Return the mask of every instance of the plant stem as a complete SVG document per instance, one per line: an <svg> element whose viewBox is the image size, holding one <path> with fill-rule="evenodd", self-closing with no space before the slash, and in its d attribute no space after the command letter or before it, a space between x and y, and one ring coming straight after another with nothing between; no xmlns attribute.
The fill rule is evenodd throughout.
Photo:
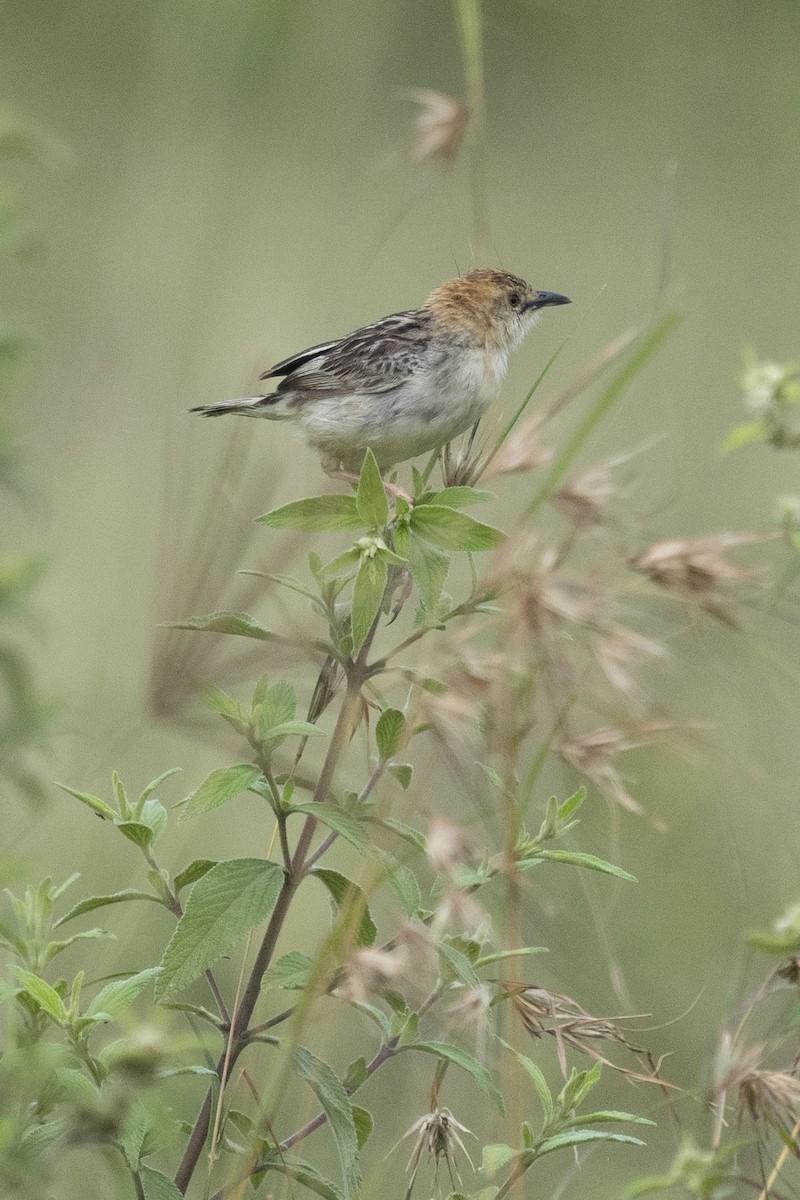
<svg viewBox="0 0 800 1200"><path fill-rule="evenodd" d="M307 817L302 830L251 972L239 1007L232 1021L228 1043L217 1064L216 1072L221 1081L227 1078L241 1053L248 1043L249 1024L259 997L262 979L274 953L292 899L307 870L306 859L317 823L315 817ZM368 636L351 674L312 800L319 802L325 799L341 754L348 744L359 708L361 688L366 672L362 656L372 642ZM175 1177L175 1185L182 1194L186 1192L208 1135L213 1092L209 1090L197 1118Z"/></svg>

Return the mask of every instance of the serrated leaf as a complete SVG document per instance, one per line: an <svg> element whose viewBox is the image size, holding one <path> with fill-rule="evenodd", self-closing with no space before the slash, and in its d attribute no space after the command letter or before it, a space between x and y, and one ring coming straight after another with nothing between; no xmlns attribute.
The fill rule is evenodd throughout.
<svg viewBox="0 0 800 1200"><path fill-rule="evenodd" d="M429 503L436 506L444 506L456 509L460 509L475 504L486 502L493 498L491 493L466 486L451 486L436 493L430 498Z"/></svg>
<svg viewBox="0 0 800 1200"><path fill-rule="evenodd" d="M412 531L443 550L476 552L495 549L507 539L502 531L478 521L464 513L442 505L427 504L415 506L410 513L410 524Z"/></svg>
<svg viewBox="0 0 800 1200"><path fill-rule="evenodd" d="M138 1170L143 1151L152 1125L152 1118L140 1096L134 1095L124 1115L123 1125L119 1140L122 1149L129 1166L133 1172Z"/></svg>
<svg viewBox="0 0 800 1200"><path fill-rule="evenodd" d="M341 1081L328 1064L315 1056L302 1046L294 1051L293 1059L298 1073L311 1086L327 1116L341 1163L345 1195L349 1197L357 1193L361 1185L358 1133L353 1114L353 1106Z"/></svg>
<svg viewBox="0 0 800 1200"><path fill-rule="evenodd" d="M292 806L290 813L297 813L309 815L336 832L351 844L358 850L362 850L368 845L368 838L363 822L356 817L342 810L331 803L322 804L310 802Z"/></svg>
<svg viewBox="0 0 800 1200"><path fill-rule="evenodd" d="M301 990L307 986L314 969L314 962L309 956L297 951L292 951L280 958L269 967L262 979L262 989L273 987L288 990Z"/></svg>
<svg viewBox="0 0 800 1200"><path fill-rule="evenodd" d="M363 556L354 582L351 620L352 624L353 652L357 654L366 638L381 607L388 580L388 567L386 561L379 554Z"/></svg>
<svg viewBox="0 0 800 1200"><path fill-rule="evenodd" d="M539 850L533 860L522 860L517 864L518 868L524 870L529 863L533 864L537 860L578 866L593 870L632 882L639 882L635 877L622 869L590 854L558 850Z"/></svg>
<svg viewBox="0 0 800 1200"><path fill-rule="evenodd" d="M360 527L362 523L358 510L355 495L336 494L307 498L289 503L258 518L258 522L271 528L284 529L293 529L308 532L319 532L343 530Z"/></svg>
<svg viewBox="0 0 800 1200"><path fill-rule="evenodd" d="M313 737L322 737L327 735L324 731L315 725L303 720L286 721L273 727L262 738L263 744L271 749L275 749L281 741L290 736Z"/></svg>
<svg viewBox="0 0 800 1200"><path fill-rule="evenodd" d="M312 874L320 880L328 890L337 907L341 911L349 912L351 908L361 913L358 928L355 935L355 943L360 946L372 946L377 936L377 929L370 914L365 894L361 888L339 872L328 868L314 867Z"/></svg>
<svg viewBox="0 0 800 1200"><path fill-rule="evenodd" d="M118 1020L151 980L159 974L159 967L145 969L125 979L112 981L105 985L93 999L84 1013L86 1017L94 1017L103 1014L114 1020Z"/></svg>
<svg viewBox="0 0 800 1200"><path fill-rule="evenodd" d="M263 734L267 732L272 728L281 724L291 722L295 719L297 706L297 698L293 687L287 681L279 680L264 692L263 699L258 693L258 689L254 695L254 716L256 706L258 711L258 730Z"/></svg>
<svg viewBox="0 0 800 1200"><path fill-rule="evenodd" d="M261 859L241 859L221 862L211 869L197 882L188 899L185 910L165 951L161 964L162 972L156 983L156 1000L170 999L197 978L220 957L231 949L252 927L266 919L272 911L283 883L284 873L275 863Z"/></svg>
<svg viewBox="0 0 800 1200"><path fill-rule="evenodd" d="M190 884L195 882L204 876L213 867L217 864L217 860L198 859L193 861L185 868L175 876L173 881L175 889L178 892Z"/></svg>
<svg viewBox="0 0 800 1200"><path fill-rule="evenodd" d="M435 612L443 591L450 564L448 556L416 537L411 537L409 541L407 553L408 567L412 577L418 589L421 603L424 610L429 613Z"/></svg>
<svg viewBox="0 0 800 1200"><path fill-rule="evenodd" d="M387 708L381 714L376 725L375 736L379 752L383 760L391 759L396 753L400 743L406 722L405 716L399 709Z"/></svg>
<svg viewBox="0 0 800 1200"><path fill-rule="evenodd" d="M433 1055L460 1067L471 1075L479 1087L498 1109L502 1115L505 1111L503 1098L487 1069L470 1054L458 1047L446 1043L427 1041L411 1043L403 1047L403 1051L416 1050Z"/></svg>
<svg viewBox="0 0 800 1200"><path fill-rule="evenodd" d="M277 635L268 630L247 613L232 611L221 611L194 618L189 618L183 621L167 623L166 628L211 632L254 638L258 640L269 641L275 640Z"/></svg>
<svg viewBox="0 0 800 1200"><path fill-rule="evenodd" d="M139 1171L139 1178L141 1182L144 1200L183 1200L183 1196L172 1180L161 1172L144 1164Z"/></svg>
<svg viewBox="0 0 800 1200"><path fill-rule="evenodd" d="M385 487L373 452L368 448L365 454L360 474L356 497L357 510L364 527L383 529L387 523L389 510Z"/></svg>
<svg viewBox="0 0 800 1200"><path fill-rule="evenodd" d="M203 694L203 698L208 707L213 711L229 720L241 720L242 714L240 703L219 688L210 687Z"/></svg>
<svg viewBox="0 0 800 1200"><path fill-rule="evenodd" d="M35 1002L39 1009L46 1014L59 1025L63 1026L67 1020L67 1012L64 1002L61 997L50 984L33 973L17 966L12 967L22 991Z"/></svg>
<svg viewBox="0 0 800 1200"><path fill-rule="evenodd" d="M103 896L90 897L80 902L54 923L54 928L61 926L79 916L102 907L135 900L144 900L161 904L162 902L159 897L152 893L133 889L124 889L119 892Z"/></svg>
<svg viewBox="0 0 800 1200"><path fill-rule="evenodd" d="M261 773L259 769L251 764L246 763L214 770L206 778L184 801L185 807L180 819L200 813L211 811L248 788Z"/></svg>
<svg viewBox="0 0 800 1200"><path fill-rule="evenodd" d="M118 816L117 812L103 800L91 794L79 791L61 783L56 782L56 786L70 795L82 802L104 818L113 819Z"/></svg>

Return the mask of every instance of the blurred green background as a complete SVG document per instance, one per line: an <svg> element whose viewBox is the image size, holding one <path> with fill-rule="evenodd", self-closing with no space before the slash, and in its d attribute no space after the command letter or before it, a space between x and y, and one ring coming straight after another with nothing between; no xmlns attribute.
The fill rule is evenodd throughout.
<svg viewBox="0 0 800 1200"><path fill-rule="evenodd" d="M15 396L17 428L39 486L40 508L8 514L9 543L45 552L50 564L36 601L44 632L34 649L42 687L61 703L45 773L104 795L113 766L137 789L169 765L186 771L163 799L176 800L222 761L219 748L150 721L144 703L155 622L217 607L212 575L203 607L179 612L169 606L188 564L206 570L191 548L210 496L225 505L239 484L236 456L221 483L215 462L230 430L186 416L189 406L249 392L260 369L292 351L421 300L435 284L472 265L467 159L421 183L420 169L389 158L408 136L416 110L404 92L421 87L463 95L462 66L452 11L446 0L226 0L7 0L1 11L0 101L63 140L72 160L56 173L19 163L6 171L46 249L36 260L3 267L4 305L37 334L38 361ZM671 242L670 296L684 321L583 455L586 463L659 439L637 462L646 539L769 525L776 495L796 485L797 461L759 447L722 460L717 446L741 414L737 379L745 347L782 361L798 355L800 291L800 10L795 0L671 0L624 2L503 0L485 5L489 220L495 261L575 303L547 317L513 362L503 400L508 413L565 333L575 331L542 394L571 379L602 345L652 309L665 237ZM601 1014L616 1011L606 956L618 963L636 1008L663 1023L697 1002L687 1018L650 1040L671 1051L670 1076L691 1085L739 984L741 935L795 899L797 857L797 615L791 608L738 636L705 620L675 636L659 699L666 711L705 727L667 749L643 751L629 759L637 797L666 830L612 813L598 797L580 837L584 847L612 855L641 879L636 894L552 877L552 901L532 918L532 940L552 945L547 978ZM37 876L81 870L87 891L130 884L137 863L92 817L53 789L44 809L4 793L2 850ZM247 426L256 485L233 507L244 524L279 500L321 489L317 460L284 425ZM252 841L239 809L204 828L170 835L176 863L196 853L247 854ZM627 1178L660 1162L658 1135L651 1154L597 1153L594 1196L616 1195L615 1170ZM263 565L270 547L262 530L231 568ZM499 520L530 484L499 482ZM138 918L125 911L114 925L124 946ZM422 1111L411 1094L395 1137Z"/></svg>

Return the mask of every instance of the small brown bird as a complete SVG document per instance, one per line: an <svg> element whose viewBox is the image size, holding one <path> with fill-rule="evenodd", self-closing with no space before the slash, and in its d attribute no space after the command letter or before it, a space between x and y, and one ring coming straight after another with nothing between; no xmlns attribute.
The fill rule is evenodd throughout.
<svg viewBox="0 0 800 1200"><path fill-rule="evenodd" d="M506 372L508 355L535 325L541 308L570 303L566 296L535 289L513 274L493 269L479 269L435 288L421 308L392 314L337 340L316 345L276 364L261 375L262 379L283 377L275 392L191 409L209 417L228 413L297 422L308 443L321 453L323 470L332 475L349 477L360 469L366 449L371 448L381 469L439 447L477 423L498 393Z"/></svg>

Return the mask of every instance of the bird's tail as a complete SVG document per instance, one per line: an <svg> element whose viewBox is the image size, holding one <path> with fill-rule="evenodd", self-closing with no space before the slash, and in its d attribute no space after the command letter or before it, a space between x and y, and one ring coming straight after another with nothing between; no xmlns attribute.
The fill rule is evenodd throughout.
<svg viewBox="0 0 800 1200"><path fill-rule="evenodd" d="M217 416L229 414L276 419L286 418L287 413L275 409L276 401L275 394L240 398L192 408L190 412L200 414L204 416Z"/></svg>

